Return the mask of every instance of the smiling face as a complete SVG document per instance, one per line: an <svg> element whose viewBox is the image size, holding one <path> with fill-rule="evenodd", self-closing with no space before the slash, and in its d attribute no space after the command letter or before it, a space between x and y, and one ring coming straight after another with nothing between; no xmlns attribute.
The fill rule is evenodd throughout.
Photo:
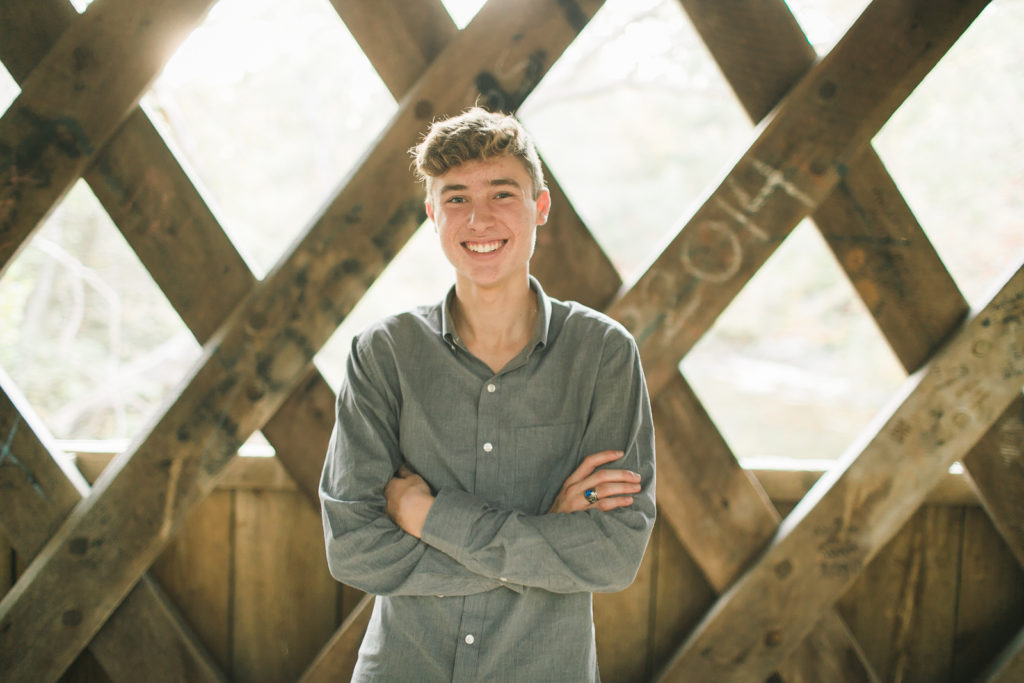
<svg viewBox="0 0 1024 683"><path fill-rule="evenodd" d="M546 222L550 204L550 194L545 189L534 199L530 176L521 162L512 156L501 156L480 160L472 160L453 167L443 174L431 179L426 205L427 213L435 224L445 256L456 270L456 286L464 290L469 286L485 289L526 285L537 227Z"/></svg>

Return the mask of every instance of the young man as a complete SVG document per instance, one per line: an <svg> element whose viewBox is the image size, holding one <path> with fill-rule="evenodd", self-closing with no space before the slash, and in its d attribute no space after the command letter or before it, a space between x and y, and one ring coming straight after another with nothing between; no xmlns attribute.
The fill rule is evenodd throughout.
<svg viewBox="0 0 1024 683"><path fill-rule="evenodd" d="M545 224L551 201L533 145L515 118L475 109L435 124L414 152L417 171L426 184L426 207L445 254L455 270L455 284L443 302L379 321L354 339L337 405L337 421L328 451L320 489L329 567L334 578L378 596L355 670L354 681L598 681L591 592L621 590L633 582L655 518L653 426L637 347L625 329L609 318L579 304L551 299L528 271L538 225Z"/></svg>

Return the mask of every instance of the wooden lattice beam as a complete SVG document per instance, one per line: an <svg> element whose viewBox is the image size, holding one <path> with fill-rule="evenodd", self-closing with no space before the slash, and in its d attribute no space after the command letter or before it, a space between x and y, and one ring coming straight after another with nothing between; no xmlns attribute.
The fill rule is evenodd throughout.
<svg viewBox="0 0 1024 683"><path fill-rule="evenodd" d="M839 183L811 214L818 228L896 354L909 373L918 370L966 313L968 305L873 148L869 144L856 158ZM783 0L757 3L708 2L700 0L679 0L752 121L762 121L817 60L816 53Z"/></svg>
<svg viewBox="0 0 1024 683"><path fill-rule="evenodd" d="M680 357L686 353L798 222L818 205L846 175L871 138L986 4L985 0L920 4L920 0L901 2L875 1L841 42L796 85L761 130L754 143L634 287L610 309L633 332L641 348L651 392L656 394L671 378Z"/></svg>
<svg viewBox="0 0 1024 683"><path fill-rule="evenodd" d="M1024 399L1018 397L999 418L993 427L964 458L963 463L977 491L982 505L1019 564L1024 568ZM1023 345L1014 352L1019 356L1024 350Z"/></svg>
<svg viewBox="0 0 1024 683"><path fill-rule="evenodd" d="M976 442L1019 395L1024 377L1024 356L1016 352L1024 341L1024 267L1020 268L989 303L919 373L907 380L905 398L857 456L821 479L785 521L759 563L739 579L696 630L668 668L666 679L702 680L726 672L735 680L753 680L768 675L789 651L814 625L822 611L834 603L884 544L902 527L952 463Z"/></svg>
<svg viewBox="0 0 1024 683"><path fill-rule="evenodd" d="M0 385L0 466L0 523L12 547L26 563L33 558L88 490L88 486L70 465L70 472L60 467L53 455L55 449L45 444L40 435L46 433L34 424L31 409L21 396L8 392L9 382L5 379ZM140 671L150 671L147 677L155 681L222 681L226 678L204 647L179 617L177 611L152 578L143 576L88 646L112 681L135 681Z"/></svg>
<svg viewBox="0 0 1024 683"><path fill-rule="evenodd" d="M564 14L551 14L549 4L524 1L495 8L490 4L428 70L371 152L332 204L320 215L296 249L262 282L212 339L188 387L136 449L113 464L0 606L0 652L29 652L15 662L1 662L14 674L52 675L62 670L153 559L186 512L211 488L214 478L241 442L268 418L302 378L311 357L415 228L422 201L419 187L409 185L404 149L433 112L458 110L472 102L476 82L465 54L475 55L474 65L514 62L523 68L501 74L507 93L521 93L533 85L551 63L544 61L564 48L600 3L566 5ZM102 545L89 544L86 556L71 556L61 550L74 538L103 539ZM61 623L59 614L73 604L83 619L72 627ZM45 653L22 646L30 641L52 643Z"/></svg>
<svg viewBox="0 0 1024 683"><path fill-rule="evenodd" d="M859 157L844 178L813 213L816 222L900 359L913 372L966 312L966 303L870 145ZM654 410L672 415L659 420L659 499L663 510L717 591L722 593L774 533L779 517L755 481L743 471L682 378L674 380L658 398ZM752 120L766 116L814 63L816 55L784 2L741 4L680 0ZM861 651L833 609L813 631L814 639L793 653L780 674L787 680L858 679L872 676Z"/></svg>
<svg viewBox="0 0 1024 683"><path fill-rule="evenodd" d="M214 0L97 0L60 38L23 83L20 94L0 120L0 274L4 271L19 248L81 175L97 151L106 143L181 41L201 20Z"/></svg>

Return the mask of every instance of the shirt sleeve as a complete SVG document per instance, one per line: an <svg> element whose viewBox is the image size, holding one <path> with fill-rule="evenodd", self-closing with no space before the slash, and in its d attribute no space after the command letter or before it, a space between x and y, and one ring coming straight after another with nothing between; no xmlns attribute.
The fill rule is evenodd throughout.
<svg viewBox="0 0 1024 683"><path fill-rule="evenodd" d="M399 395L382 380L369 346L360 345L358 337L353 342L344 380L338 392L335 425L329 445L319 489L328 565L334 578L363 591L379 595L470 595L503 586L501 582L473 572L449 556L403 531L388 518L385 507L384 488L403 461L398 445Z"/></svg>
<svg viewBox="0 0 1024 683"><path fill-rule="evenodd" d="M542 588L554 592L609 592L623 589L633 582L647 545L656 514L654 432L649 400L636 343L619 327L606 336L580 453L587 455L604 450L624 450L625 456L606 467L633 470L641 475L642 491L634 496L634 504L610 511L588 510L565 514L528 515L518 511L499 508L472 494L452 488L440 489L425 523L422 539L477 574L512 584Z"/></svg>

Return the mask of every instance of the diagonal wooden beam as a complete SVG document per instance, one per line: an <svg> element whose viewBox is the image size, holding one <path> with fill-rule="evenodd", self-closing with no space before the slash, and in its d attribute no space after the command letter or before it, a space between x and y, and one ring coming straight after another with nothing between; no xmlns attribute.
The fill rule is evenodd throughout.
<svg viewBox="0 0 1024 683"><path fill-rule="evenodd" d="M330 0L332 4L394 98L399 101L415 84L429 65L458 33L458 29L451 19L441 0L420 0L416 3L388 0L370 3L360 0Z"/></svg>
<svg viewBox="0 0 1024 683"><path fill-rule="evenodd" d="M120 124L181 41L200 21L214 0L97 0L61 37L24 82L20 94L0 120L0 274L33 231L80 176L93 157Z"/></svg>
<svg viewBox="0 0 1024 683"><path fill-rule="evenodd" d="M870 145L852 166L849 173L814 212L813 219L907 371L917 371L967 311L966 302ZM790 89L800 74L812 66L816 55L783 1L739 5L680 0L750 116L755 120L767 115L778 97ZM1020 503L1024 480L1019 458L1008 454L1021 453L1024 403L1017 401L964 460L990 516L1024 566L1024 529L1020 521L1024 513Z"/></svg>
<svg viewBox="0 0 1024 683"><path fill-rule="evenodd" d="M360 602L309 666L300 678L301 683L310 683L349 680L355 668L359 648L370 619L374 597L367 594Z"/></svg>
<svg viewBox="0 0 1024 683"><path fill-rule="evenodd" d="M987 431L1011 401L1019 397L1024 377L1024 356L1014 353L1024 342L1024 265L1007 282L983 310L970 320L922 371L907 380L904 398L864 447L851 449L848 461L823 477L787 518L756 566L744 574L724 595L671 662L664 675L667 680L700 680L726 677L732 680L753 680L770 674L857 576L880 548L902 527L954 461Z"/></svg>
<svg viewBox="0 0 1024 683"><path fill-rule="evenodd" d="M168 408L151 433L113 463L0 605L0 664L16 676L28 672L45 677L63 670L153 559L192 505L209 491L217 474L242 441L269 417L303 377L311 357L416 226L422 201L419 187L410 182L404 151L422 128L424 115L460 109L472 101L476 76L466 64L466 53L474 55L478 65L519 64L521 69L501 72L506 92L521 92L535 84L557 52L564 48L601 3L575 3L553 13L548 3L523 0L488 5L436 61L402 104L391 124L330 206L326 207L291 253L282 260L213 337L182 395ZM86 539L87 553L78 556L66 550L73 539ZM64 624L59 617L74 607L82 620ZM23 645L35 642L52 643L45 653ZM12 662L5 654L17 651L25 654Z"/></svg>
<svg viewBox="0 0 1024 683"><path fill-rule="evenodd" d="M45 433L36 423L31 409L5 376L0 376L0 491L0 524L15 551L26 563L32 559L87 491L89 487L73 467L62 468L52 454L57 450L45 444L40 435ZM182 680L221 681L226 679L217 664L182 620L154 580L146 575L133 589L89 645L90 649L112 681L136 681L139 671L148 671L147 677L169 683Z"/></svg>
<svg viewBox="0 0 1024 683"><path fill-rule="evenodd" d="M902 101L987 4L986 0L944 0L940 2L876 0L832 51L797 84L761 128L755 142L642 277L610 310L632 331L640 345L650 388L655 395L675 373L678 359L685 354L798 222L819 204L845 176L871 138Z"/></svg>
<svg viewBox="0 0 1024 683"><path fill-rule="evenodd" d="M869 146L813 214L817 224L899 356L911 371L917 368L964 314L968 306L873 150ZM654 404L672 416L658 420L661 509L720 594L754 558L777 528L779 517L756 481L743 471L683 379L673 379ZM817 57L785 2L730 3L681 0L682 5L749 115L755 122L766 116L813 65ZM863 654L836 612L832 609L815 631L815 638L805 641L780 671L784 680L861 679L874 677ZM678 444L701 445L681 449Z"/></svg>
<svg viewBox="0 0 1024 683"><path fill-rule="evenodd" d="M717 593L722 594L752 563L776 532L781 518L758 482L738 462L684 378L677 374L653 401L657 450L659 512L674 529ZM877 679L862 650L837 612L830 608L824 611L812 637L804 639L778 672L783 680L873 681Z"/></svg>
<svg viewBox="0 0 1024 683"><path fill-rule="evenodd" d="M1018 396L996 422L992 429L974 446L964 459L963 463L985 509L994 525L1019 563L1024 568L1024 399ZM1018 348L1016 352L1019 356L1022 350Z"/></svg>
<svg viewBox="0 0 1024 683"><path fill-rule="evenodd" d="M815 223L908 373L917 370L967 313L968 305L870 143L850 165L846 174L812 214ZM708 2L704 0L679 0L751 119L760 122L816 63L816 53L783 0L755 3Z"/></svg>

